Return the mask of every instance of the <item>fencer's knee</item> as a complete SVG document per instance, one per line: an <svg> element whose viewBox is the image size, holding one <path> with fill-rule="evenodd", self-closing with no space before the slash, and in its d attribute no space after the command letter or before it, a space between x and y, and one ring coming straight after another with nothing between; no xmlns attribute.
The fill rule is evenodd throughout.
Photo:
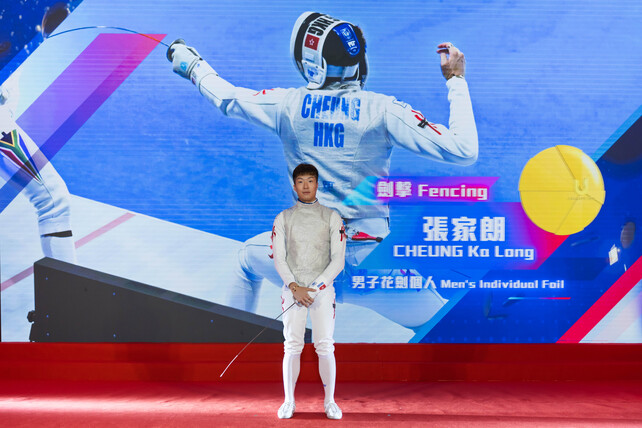
<svg viewBox="0 0 642 428"><path fill-rule="evenodd" d="M303 352L304 343L289 341L285 341L284 346L284 352L285 354L294 355L299 355Z"/></svg>
<svg viewBox="0 0 642 428"><path fill-rule="evenodd" d="M334 353L334 340L330 339L324 339L320 340L314 344L316 353L320 357L330 355Z"/></svg>
<svg viewBox="0 0 642 428"><path fill-rule="evenodd" d="M248 255L248 249L246 241L239 250L238 253L238 263L237 267L238 271L237 274L247 281L247 288L253 288L263 279L252 270Z"/></svg>
<svg viewBox="0 0 642 428"><path fill-rule="evenodd" d="M32 199L33 202L38 212L39 218L51 217L55 217L63 215L69 215L70 209L70 195L66 188L66 186L62 188L58 188L55 192L44 186L42 186L42 190L37 193L41 193Z"/></svg>
<svg viewBox="0 0 642 428"><path fill-rule="evenodd" d="M256 271L255 266L260 260L261 255L257 255L256 252L257 247L265 249L262 251L267 251L271 241L269 232L264 232L249 239L243 242L242 246L239 250L238 255L239 265L247 279L251 281L259 281L263 279L263 276Z"/></svg>
<svg viewBox="0 0 642 428"><path fill-rule="evenodd" d="M55 211L56 211L57 215L64 216L70 216L71 211L70 192L66 191L61 193L61 194L54 202L57 207Z"/></svg>

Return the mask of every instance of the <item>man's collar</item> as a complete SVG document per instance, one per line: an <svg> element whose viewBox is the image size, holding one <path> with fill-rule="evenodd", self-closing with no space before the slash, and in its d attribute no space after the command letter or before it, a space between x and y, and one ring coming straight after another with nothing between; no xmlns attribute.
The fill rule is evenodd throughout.
<svg viewBox="0 0 642 428"><path fill-rule="evenodd" d="M318 199L316 199L312 202L304 202L297 198L297 202L305 205L313 205L317 203L318 201Z"/></svg>

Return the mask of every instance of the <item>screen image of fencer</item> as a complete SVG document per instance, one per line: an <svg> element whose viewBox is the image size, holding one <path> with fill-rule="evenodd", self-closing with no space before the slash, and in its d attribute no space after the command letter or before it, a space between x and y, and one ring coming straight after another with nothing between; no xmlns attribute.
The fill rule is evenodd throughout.
<svg viewBox="0 0 642 428"><path fill-rule="evenodd" d="M349 284L353 275L358 275L357 266L389 232L389 209L387 205L368 203L350 206L342 202L367 177L385 177L389 175L390 157L394 148L398 147L432 160L466 165L476 161L478 150L477 132L466 80L463 54L450 43L438 46L450 104L449 127L428 122L421 112L391 96L363 90L368 71L365 38L360 28L322 13L306 12L297 19L292 32L290 44L292 59L308 84L301 88L256 90L234 86L220 76L196 51L181 40L170 47L174 71L193 82L203 96L228 117L240 118L271 131L281 138L289 173L300 163L312 163L319 169L321 187L319 193L321 203L338 211L346 223L348 244L346 252L346 272L337 284L337 300L370 308L396 323L411 328L425 324L446 302L433 287L421 288L418 293L394 293L394 305L388 301L389 293L383 289L355 290ZM252 312L256 306L257 292L264 278L277 285L281 282L273 264L270 245L271 232L267 231L246 241L240 253L235 282L230 285L229 305ZM423 283L418 273L409 271L404 274ZM393 276L395 271L377 272L382 276Z"/></svg>

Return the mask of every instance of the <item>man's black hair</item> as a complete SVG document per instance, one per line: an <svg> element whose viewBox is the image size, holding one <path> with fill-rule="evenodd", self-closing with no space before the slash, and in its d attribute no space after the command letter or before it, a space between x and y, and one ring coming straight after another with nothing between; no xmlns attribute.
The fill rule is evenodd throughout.
<svg viewBox="0 0 642 428"><path fill-rule="evenodd" d="M294 169L292 175L293 179L296 183L296 177L304 175L310 175L315 177L318 182L318 170L314 165L305 163L301 163Z"/></svg>

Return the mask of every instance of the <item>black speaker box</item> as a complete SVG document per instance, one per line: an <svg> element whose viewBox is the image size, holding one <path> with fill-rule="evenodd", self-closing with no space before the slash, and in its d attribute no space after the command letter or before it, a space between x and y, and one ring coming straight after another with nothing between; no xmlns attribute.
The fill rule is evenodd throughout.
<svg viewBox="0 0 642 428"><path fill-rule="evenodd" d="M29 314L32 323L30 340L37 342L191 342L196 343L215 342L234 343L249 341L264 328L267 329L254 341L258 343L277 343L283 341L282 322L233 308L89 269L49 258L44 258L34 263L35 287L35 310ZM310 341L311 332L306 328L306 342Z"/></svg>

